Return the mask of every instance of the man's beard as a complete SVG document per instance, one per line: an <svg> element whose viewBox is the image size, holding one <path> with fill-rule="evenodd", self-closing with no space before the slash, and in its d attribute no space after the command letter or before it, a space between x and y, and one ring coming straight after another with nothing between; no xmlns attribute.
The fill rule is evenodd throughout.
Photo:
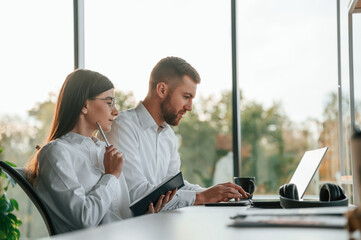
<svg viewBox="0 0 361 240"><path fill-rule="evenodd" d="M161 108L161 113L166 123L173 126L177 126L179 123L180 119L178 119L178 115L177 110L172 107L170 103L171 101L171 94L168 94L167 98L162 102L160 106Z"/></svg>

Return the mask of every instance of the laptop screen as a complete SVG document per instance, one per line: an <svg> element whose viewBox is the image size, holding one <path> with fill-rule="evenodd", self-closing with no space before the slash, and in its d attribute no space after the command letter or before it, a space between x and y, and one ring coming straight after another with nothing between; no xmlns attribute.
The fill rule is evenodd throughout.
<svg viewBox="0 0 361 240"><path fill-rule="evenodd" d="M320 164L328 149L328 147L318 149L314 150L306 151L296 169L290 181L290 183L294 183L297 187L299 197L302 199L305 193L308 186L316 172Z"/></svg>

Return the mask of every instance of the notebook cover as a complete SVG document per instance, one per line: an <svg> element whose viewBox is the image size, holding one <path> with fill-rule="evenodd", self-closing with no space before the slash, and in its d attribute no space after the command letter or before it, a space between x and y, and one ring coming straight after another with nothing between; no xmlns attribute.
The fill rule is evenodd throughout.
<svg viewBox="0 0 361 240"><path fill-rule="evenodd" d="M165 195L168 191L172 191L177 188L179 190L182 186L183 188L184 184L183 177L181 171L177 174L167 179L156 187L154 190L143 197L137 200L130 205L130 208L134 216L139 216L144 214L148 211L149 205L152 201L155 207L155 205L161 195L163 194Z"/></svg>

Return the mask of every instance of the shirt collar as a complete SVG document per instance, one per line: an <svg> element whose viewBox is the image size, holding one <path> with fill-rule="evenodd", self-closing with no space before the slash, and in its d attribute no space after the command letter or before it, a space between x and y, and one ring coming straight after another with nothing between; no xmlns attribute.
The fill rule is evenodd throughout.
<svg viewBox="0 0 361 240"><path fill-rule="evenodd" d="M153 118L149 112L145 107L142 102L143 101L140 101L135 108L135 111L137 114L140 124L144 130L145 130L151 127L156 127L154 128L158 129L158 126ZM161 126L162 129L164 130L168 128L168 124L164 122Z"/></svg>
<svg viewBox="0 0 361 240"><path fill-rule="evenodd" d="M73 142L80 144L82 144L86 142L90 142L90 141L95 143L95 144L97 143L99 139L94 137L87 137L77 133L71 131L69 132L63 136L62 137L62 138L67 139Z"/></svg>

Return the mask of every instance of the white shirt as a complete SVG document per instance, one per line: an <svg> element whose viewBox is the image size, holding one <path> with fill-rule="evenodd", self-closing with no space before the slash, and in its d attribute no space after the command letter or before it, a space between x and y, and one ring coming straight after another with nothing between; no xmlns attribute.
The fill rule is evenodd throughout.
<svg viewBox="0 0 361 240"><path fill-rule="evenodd" d="M86 137L73 132L70 132L65 135L55 140L50 142L42 148L39 157L39 175L36 179L34 184L37 191L49 208L53 219L57 228L60 232L65 232L90 227L131 217L131 213L129 207L130 203L128 189L123 174L117 179L114 175L108 174L104 174L104 167L103 162L105 150L105 144L98 139Z"/></svg>
<svg viewBox="0 0 361 240"><path fill-rule="evenodd" d="M133 202L151 191L159 184L167 178L176 174L180 171L180 158L178 152L178 146L177 139L173 131L168 124L164 124L160 129L150 114L141 102L135 107L137 108L121 112L114 122L110 133L107 134L108 141L124 154L125 162L123 170L129 191L131 202ZM185 180L185 185L162 210L168 210L193 205L196 197L196 191L200 191L205 190L198 185L191 184Z"/></svg>

